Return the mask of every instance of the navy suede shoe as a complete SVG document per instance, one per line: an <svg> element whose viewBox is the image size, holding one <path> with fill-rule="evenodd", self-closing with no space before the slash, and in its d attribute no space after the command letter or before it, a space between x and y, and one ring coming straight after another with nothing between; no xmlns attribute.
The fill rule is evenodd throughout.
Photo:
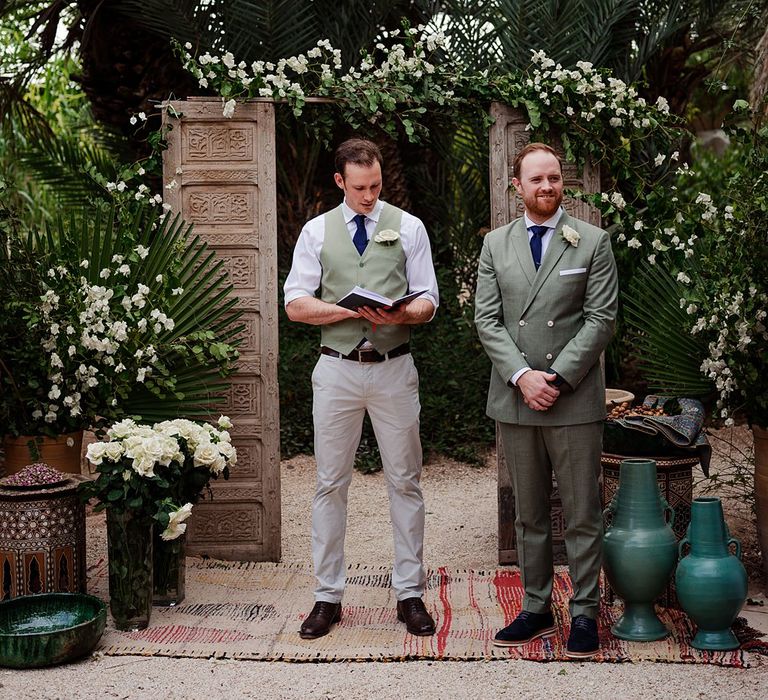
<svg viewBox="0 0 768 700"><path fill-rule="evenodd" d="M596 621L584 615L579 615L572 619L571 628L566 648L565 655L571 658L586 658L595 655L599 650L599 641L597 625Z"/></svg>
<svg viewBox="0 0 768 700"><path fill-rule="evenodd" d="M514 647L523 645L538 638L554 633L556 628L551 611L544 613L535 613L522 610L512 623L496 634L493 644L500 647Z"/></svg>

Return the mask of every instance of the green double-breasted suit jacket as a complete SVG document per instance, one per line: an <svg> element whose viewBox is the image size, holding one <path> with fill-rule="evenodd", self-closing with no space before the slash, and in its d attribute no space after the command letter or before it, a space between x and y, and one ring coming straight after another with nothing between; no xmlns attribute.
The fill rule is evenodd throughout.
<svg viewBox="0 0 768 700"><path fill-rule="evenodd" d="M524 217L485 235L479 264L476 296L475 321L480 339L493 364L487 403L487 414L497 421L522 425L573 425L603 420L605 416L604 381L599 359L613 334L617 309L618 283L615 263L608 234L602 230L563 212L537 272L534 267ZM528 408L519 389L506 383L523 367L541 370L553 369L567 381L553 407L542 413ZM579 233L578 245L574 246L563 238L562 230L566 225Z"/></svg>

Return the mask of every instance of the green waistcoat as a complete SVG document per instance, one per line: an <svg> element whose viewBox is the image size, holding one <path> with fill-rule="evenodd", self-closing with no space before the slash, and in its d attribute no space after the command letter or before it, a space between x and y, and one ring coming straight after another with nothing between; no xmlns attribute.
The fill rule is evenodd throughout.
<svg viewBox="0 0 768 700"><path fill-rule="evenodd" d="M384 203L376 229L361 257L358 253L343 217L341 205L325 214L325 233L320 258L322 269L320 299L333 304L356 285L369 289L392 299L408 294L408 283L406 277L406 259L403 251L401 237L389 245L375 243L375 235L380 231L389 229L400 232L403 211L398 208ZM379 325L374 328L365 318L348 319L321 327L321 344L344 354L351 352L365 336L380 353L385 353L408 341L410 337L410 327L403 325Z"/></svg>

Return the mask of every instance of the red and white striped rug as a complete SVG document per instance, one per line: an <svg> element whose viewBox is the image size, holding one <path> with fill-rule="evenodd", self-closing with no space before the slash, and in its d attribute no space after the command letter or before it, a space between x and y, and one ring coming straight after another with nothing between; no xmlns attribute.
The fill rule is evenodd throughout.
<svg viewBox="0 0 768 700"><path fill-rule="evenodd" d="M389 569L357 566L349 567L341 621L327 636L316 640L302 640L298 634L300 624L313 605L314 578L309 566L265 563L244 563L188 558L187 567L186 599L175 608L153 608L149 628L135 633L116 632L110 621L97 649L103 654L299 661L329 661L352 660L390 661L411 659L442 660L526 659L540 661L566 661L564 650L569 628L568 601L572 585L564 567L557 568L552 607L558 626L558 634L517 649L500 649L491 644L496 632L511 621L520 609L523 593L517 568L483 571L438 569L429 571L425 603L436 621L437 633L429 637L413 637L397 619ZM667 639L649 643L627 642L614 638L608 630L621 613L620 605L611 606L603 605L599 621L601 651L592 661L613 662L646 661L713 664L746 668L749 654L741 650L726 652L702 652L689 646L694 630L684 612L660 609L660 617L671 633ZM108 601L106 562L101 561L90 570L89 590Z"/></svg>

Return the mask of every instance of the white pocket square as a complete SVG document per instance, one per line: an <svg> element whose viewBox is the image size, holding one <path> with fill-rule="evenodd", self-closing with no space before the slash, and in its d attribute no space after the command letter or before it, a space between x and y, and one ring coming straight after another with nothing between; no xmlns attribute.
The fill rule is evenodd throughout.
<svg viewBox="0 0 768 700"><path fill-rule="evenodd" d="M572 275L586 273L587 268L576 268L572 269L565 269L559 271L559 275L562 276Z"/></svg>

